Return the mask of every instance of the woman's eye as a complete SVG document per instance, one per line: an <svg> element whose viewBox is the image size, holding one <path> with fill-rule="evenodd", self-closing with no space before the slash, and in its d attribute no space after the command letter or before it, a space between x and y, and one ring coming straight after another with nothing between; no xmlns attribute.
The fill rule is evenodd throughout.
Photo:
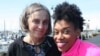
<svg viewBox="0 0 100 56"><path fill-rule="evenodd" d="M69 34L69 30L65 30L67 29L63 30L64 35L65 34Z"/></svg>
<svg viewBox="0 0 100 56"><path fill-rule="evenodd" d="M33 20L32 22L36 24L39 24L40 21L38 20Z"/></svg>
<svg viewBox="0 0 100 56"><path fill-rule="evenodd" d="M55 31L54 30L53 35L56 35L60 32Z"/></svg>
<svg viewBox="0 0 100 56"><path fill-rule="evenodd" d="M43 21L43 25L48 25L48 22L46 20L44 23Z"/></svg>

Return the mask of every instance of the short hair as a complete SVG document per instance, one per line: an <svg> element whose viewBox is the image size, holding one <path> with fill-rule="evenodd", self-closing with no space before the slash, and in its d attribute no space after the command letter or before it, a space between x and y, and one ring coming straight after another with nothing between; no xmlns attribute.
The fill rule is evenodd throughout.
<svg viewBox="0 0 100 56"><path fill-rule="evenodd" d="M54 25L57 21L61 20L65 20L66 22L70 22L74 25L75 29L81 29L79 30L83 31L83 27L84 21L83 23L84 20L82 16L80 15L82 14L79 8L74 4L70 4L67 2L63 2L62 4L58 4L55 9L54 12L53 17L55 20Z"/></svg>
<svg viewBox="0 0 100 56"><path fill-rule="evenodd" d="M51 19L49 11L46 7L39 3L32 3L32 4L27 7L26 7L21 16L20 20L20 24L22 31L27 32L29 31L28 26L27 19L28 21L29 15L30 15L36 11L44 10L45 11L48 13L49 22L48 27L46 34L49 35L51 32Z"/></svg>

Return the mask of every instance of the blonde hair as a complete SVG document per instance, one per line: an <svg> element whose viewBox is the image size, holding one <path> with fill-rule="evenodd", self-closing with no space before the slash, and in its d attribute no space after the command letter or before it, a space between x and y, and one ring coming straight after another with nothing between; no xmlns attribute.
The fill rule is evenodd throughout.
<svg viewBox="0 0 100 56"><path fill-rule="evenodd" d="M47 12L48 14L49 22L47 32L46 34L50 34L51 32L51 21L50 17L51 19L49 11L46 7L39 3L32 3L32 4L25 8L25 9L22 14L20 20L21 18L20 23L22 31L27 32L29 31L28 26L28 25L27 21L29 17L33 12L43 10Z"/></svg>

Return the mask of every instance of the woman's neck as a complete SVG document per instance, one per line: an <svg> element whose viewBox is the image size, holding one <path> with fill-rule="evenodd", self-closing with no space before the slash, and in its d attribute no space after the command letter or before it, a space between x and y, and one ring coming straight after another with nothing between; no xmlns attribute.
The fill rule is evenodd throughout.
<svg viewBox="0 0 100 56"><path fill-rule="evenodd" d="M39 38L35 37L30 34L27 34L24 38L23 40L25 40L23 41L32 45L38 45L43 42L44 38L43 36L43 38Z"/></svg>

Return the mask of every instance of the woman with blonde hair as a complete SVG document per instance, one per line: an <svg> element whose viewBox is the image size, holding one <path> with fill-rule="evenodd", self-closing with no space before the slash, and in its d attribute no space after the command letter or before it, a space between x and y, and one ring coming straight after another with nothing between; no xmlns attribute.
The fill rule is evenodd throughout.
<svg viewBox="0 0 100 56"><path fill-rule="evenodd" d="M24 32L26 32L26 35L21 37L13 42L10 46L8 52L8 56L60 56L60 53L57 48L52 38L53 37L48 36L51 32L51 21L50 14L47 8L41 4L39 3L33 3L27 7L26 8L21 16L21 20L20 21L21 27Z"/></svg>

